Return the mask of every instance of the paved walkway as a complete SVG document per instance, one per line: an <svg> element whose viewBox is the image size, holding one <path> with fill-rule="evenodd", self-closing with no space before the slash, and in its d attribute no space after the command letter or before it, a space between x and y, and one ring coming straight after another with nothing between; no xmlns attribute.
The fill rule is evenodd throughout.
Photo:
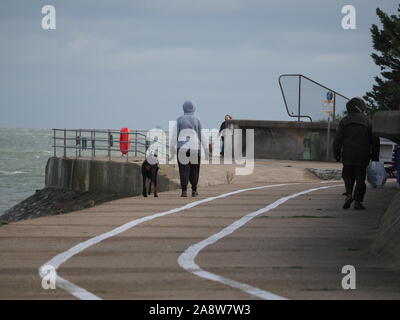
<svg viewBox="0 0 400 320"><path fill-rule="evenodd" d="M74 213L14 223L0 227L0 299L73 299L73 295L62 289L42 290L38 268L54 257L80 243L114 229L131 221L176 208L204 199L209 200L194 207L152 219L106 239L76 254L60 266L58 274L69 282L102 299L258 299L245 288L252 288L279 297L294 299L336 299L340 298L383 299L400 298L400 275L389 270L372 256L369 250L371 239L378 225L378 219L397 190L391 184L381 190L368 189L367 212L345 211L341 209L343 188L340 182L321 183L310 176L289 182L285 185L246 191L215 199L208 198L240 190L275 184L256 172L254 176L229 184L200 187L200 198L179 198L179 191L163 192L159 198L126 198ZM177 260L188 248L218 233L250 213L255 213L261 209L260 213L231 233L221 234L222 238L200 250L194 260L203 273L221 276L222 282L205 279L184 269ZM357 272L357 291L344 291L341 286L343 265L355 265ZM306 190L331 186L336 186L297 196L283 202L284 198Z"/></svg>

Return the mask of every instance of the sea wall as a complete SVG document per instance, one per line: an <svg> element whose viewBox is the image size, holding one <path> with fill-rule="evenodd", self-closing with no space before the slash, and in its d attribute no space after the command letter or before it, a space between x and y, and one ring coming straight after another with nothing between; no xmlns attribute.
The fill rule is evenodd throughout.
<svg viewBox="0 0 400 320"><path fill-rule="evenodd" d="M399 144L400 144L400 111L379 111L374 115L373 120L373 132L377 135L391 140Z"/></svg>
<svg viewBox="0 0 400 320"><path fill-rule="evenodd" d="M94 192L107 192L115 194L122 194L132 196L136 196L142 194L142 186L141 167L140 163L107 161L84 159L78 159L53 157L48 159L46 167L45 186L53 188L58 188L83 192L87 191ZM158 192L176 189L180 186L171 180L171 176L172 168L165 168L161 165L158 181Z"/></svg>
<svg viewBox="0 0 400 320"><path fill-rule="evenodd" d="M332 145L337 126L336 124L331 124L330 136L330 140L327 144L327 122L308 122L286 121L243 120L232 120L227 122L227 127L231 129L243 129L242 147L244 152L246 146L245 129L254 129L255 137L255 159L261 159L294 160L333 161L334 161L332 153ZM330 155L327 159L327 146L329 146Z"/></svg>

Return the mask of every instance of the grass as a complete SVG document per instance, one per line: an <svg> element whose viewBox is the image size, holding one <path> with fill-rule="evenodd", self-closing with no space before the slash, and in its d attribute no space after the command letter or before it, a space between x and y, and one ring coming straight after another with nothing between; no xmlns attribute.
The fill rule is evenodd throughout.
<svg viewBox="0 0 400 320"><path fill-rule="evenodd" d="M0 226L6 225L10 224L6 221L1 221L0 219Z"/></svg>

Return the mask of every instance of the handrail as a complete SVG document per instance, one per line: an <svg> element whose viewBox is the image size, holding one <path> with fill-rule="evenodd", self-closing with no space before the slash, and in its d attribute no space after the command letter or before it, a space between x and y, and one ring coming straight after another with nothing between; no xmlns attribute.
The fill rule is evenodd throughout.
<svg viewBox="0 0 400 320"><path fill-rule="evenodd" d="M312 123L312 118L308 115L302 115L301 112L301 79L303 78L315 84L320 87L325 89L333 93L334 102L333 109L333 120L335 120L336 114L336 96L339 96L347 100L349 100L349 98L332 89L331 89L324 85L302 74L284 74L280 75L278 80L281 91L285 106L287 112L290 117L298 118L298 122L302 118L308 118ZM299 79L298 102L298 113L299 114L295 115L290 114L281 80L284 77L298 77Z"/></svg>
<svg viewBox="0 0 400 320"><path fill-rule="evenodd" d="M147 130L133 130L129 132L130 138L129 140L121 140L119 135L117 139L114 135L126 134L128 132L123 132L119 130L101 129L61 129L53 128L53 140L54 156L57 157L57 149L63 149L63 156L67 157L68 150L74 149L76 158L81 157L83 151L91 151L91 158L96 158L96 151L106 151L110 161L111 159L112 152L119 152L126 151L126 160L128 161L129 157L129 153L133 153L135 157L145 158L148 148L157 140L151 141L147 139ZM114 147L114 143L130 143L128 150L121 150L121 147ZM164 155L162 150L158 150L158 153L164 156L168 157L168 153L167 151ZM166 140L166 146L168 151L168 142ZM61 132L61 136L57 134ZM61 143L56 143L61 141Z"/></svg>

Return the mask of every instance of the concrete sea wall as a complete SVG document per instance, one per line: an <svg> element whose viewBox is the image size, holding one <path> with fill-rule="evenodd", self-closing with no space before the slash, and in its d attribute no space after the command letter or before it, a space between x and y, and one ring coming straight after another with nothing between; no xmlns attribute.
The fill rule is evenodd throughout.
<svg viewBox="0 0 400 320"><path fill-rule="evenodd" d="M109 192L109 193L133 196L140 195L142 192L141 163L104 161L96 160L61 158L53 157L48 159L46 167L46 174L45 183L46 187L59 188L78 191ZM158 179L158 188L159 192L176 189L180 186L171 180L168 174L169 168L165 168L161 167Z"/></svg>
<svg viewBox="0 0 400 320"><path fill-rule="evenodd" d="M295 160L334 161L331 149L337 126L335 123L331 125L329 146L330 148L330 154L329 158L326 157L327 149L327 122L311 122L279 121L249 120L232 120L227 123L227 127L231 129L243 129L243 134L242 145L244 151L246 146L245 129L254 129L255 135L255 159Z"/></svg>
<svg viewBox="0 0 400 320"><path fill-rule="evenodd" d="M399 144L400 144L400 111L380 111L375 114L373 118L373 130L376 135L389 139Z"/></svg>

